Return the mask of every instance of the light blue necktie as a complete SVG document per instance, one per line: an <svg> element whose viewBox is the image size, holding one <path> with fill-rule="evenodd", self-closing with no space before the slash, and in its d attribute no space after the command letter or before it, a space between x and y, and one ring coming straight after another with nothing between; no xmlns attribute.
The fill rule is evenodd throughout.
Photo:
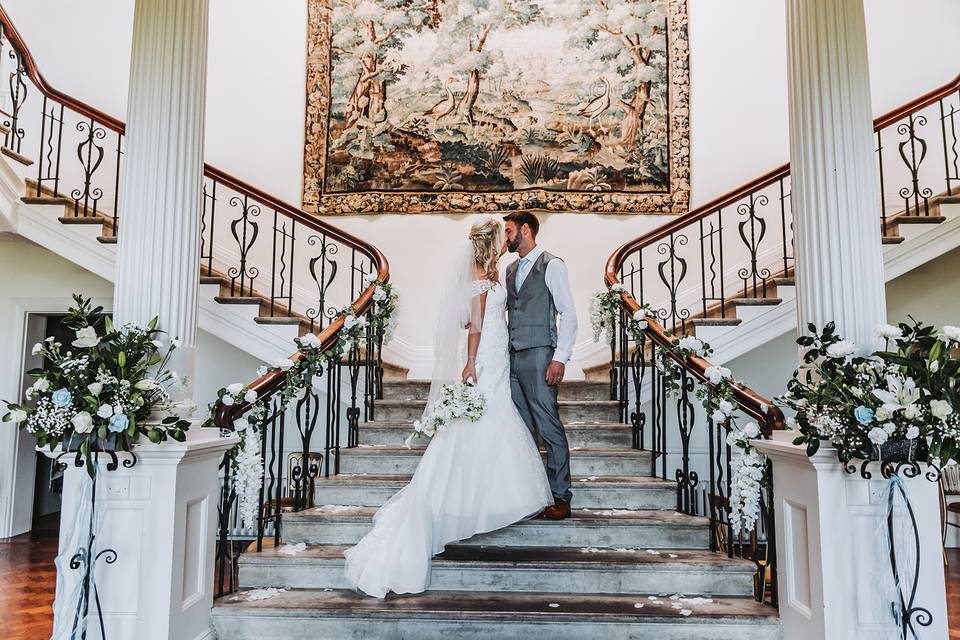
<svg viewBox="0 0 960 640"><path fill-rule="evenodd" d="M518 267L515 284L516 289L519 291L526 276L527 269L530 263L527 258L522 258Z"/></svg>

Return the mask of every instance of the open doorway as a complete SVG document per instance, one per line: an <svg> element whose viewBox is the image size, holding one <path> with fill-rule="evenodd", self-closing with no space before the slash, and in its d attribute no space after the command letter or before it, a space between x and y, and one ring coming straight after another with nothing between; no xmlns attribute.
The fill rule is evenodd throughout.
<svg viewBox="0 0 960 640"><path fill-rule="evenodd" d="M34 531L47 531L59 529L59 516L61 508L62 483L63 479L61 471L56 470L53 460L39 452L35 452L34 488L32 510L32 527ZM51 336L64 345L69 345L76 333L63 325L64 314L53 314L31 318L32 322L28 322L28 332L41 330L42 334L40 340ZM24 373L37 366L45 369L53 365L44 359L42 362L25 362ZM25 374L24 390L33 380Z"/></svg>

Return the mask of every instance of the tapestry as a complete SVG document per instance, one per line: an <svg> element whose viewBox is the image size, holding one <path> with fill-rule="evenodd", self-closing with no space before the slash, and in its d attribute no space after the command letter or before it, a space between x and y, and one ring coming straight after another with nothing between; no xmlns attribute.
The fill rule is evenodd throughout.
<svg viewBox="0 0 960 640"><path fill-rule="evenodd" d="M686 212L689 200L689 56L686 0L308 0L308 41L303 206L321 215L525 210L657 214Z"/></svg>

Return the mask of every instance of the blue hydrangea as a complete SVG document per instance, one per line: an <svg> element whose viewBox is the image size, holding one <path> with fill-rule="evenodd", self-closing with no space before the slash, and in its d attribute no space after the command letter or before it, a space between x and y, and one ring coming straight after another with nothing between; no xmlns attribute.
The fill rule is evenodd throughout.
<svg viewBox="0 0 960 640"><path fill-rule="evenodd" d="M51 400L55 407L62 408L69 406L72 401L72 395L70 391L64 387L55 391L51 396Z"/></svg>
<svg viewBox="0 0 960 640"><path fill-rule="evenodd" d="M120 433L127 429L129 424L129 420L127 416L123 414L116 414L111 417L109 421L109 431L116 433Z"/></svg>
<svg viewBox="0 0 960 640"><path fill-rule="evenodd" d="M874 410L868 407L861 405L854 410L854 416L859 423L863 425L868 425L874 421Z"/></svg>

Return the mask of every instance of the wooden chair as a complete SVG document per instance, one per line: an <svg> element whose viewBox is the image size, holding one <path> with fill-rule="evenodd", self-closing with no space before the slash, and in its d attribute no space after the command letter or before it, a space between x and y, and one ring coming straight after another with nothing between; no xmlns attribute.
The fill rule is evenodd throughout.
<svg viewBox="0 0 960 640"><path fill-rule="evenodd" d="M949 521L949 514L960 514L960 501L949 503L947 499L950 496L960 496L960 465L948 465L941 470L940 481L940 503L942 539L945 546L946 541L947 527L950 526L960 529L960 525ZM947 559L946 550L944 547L944 564L947 565Z"/></svg>

